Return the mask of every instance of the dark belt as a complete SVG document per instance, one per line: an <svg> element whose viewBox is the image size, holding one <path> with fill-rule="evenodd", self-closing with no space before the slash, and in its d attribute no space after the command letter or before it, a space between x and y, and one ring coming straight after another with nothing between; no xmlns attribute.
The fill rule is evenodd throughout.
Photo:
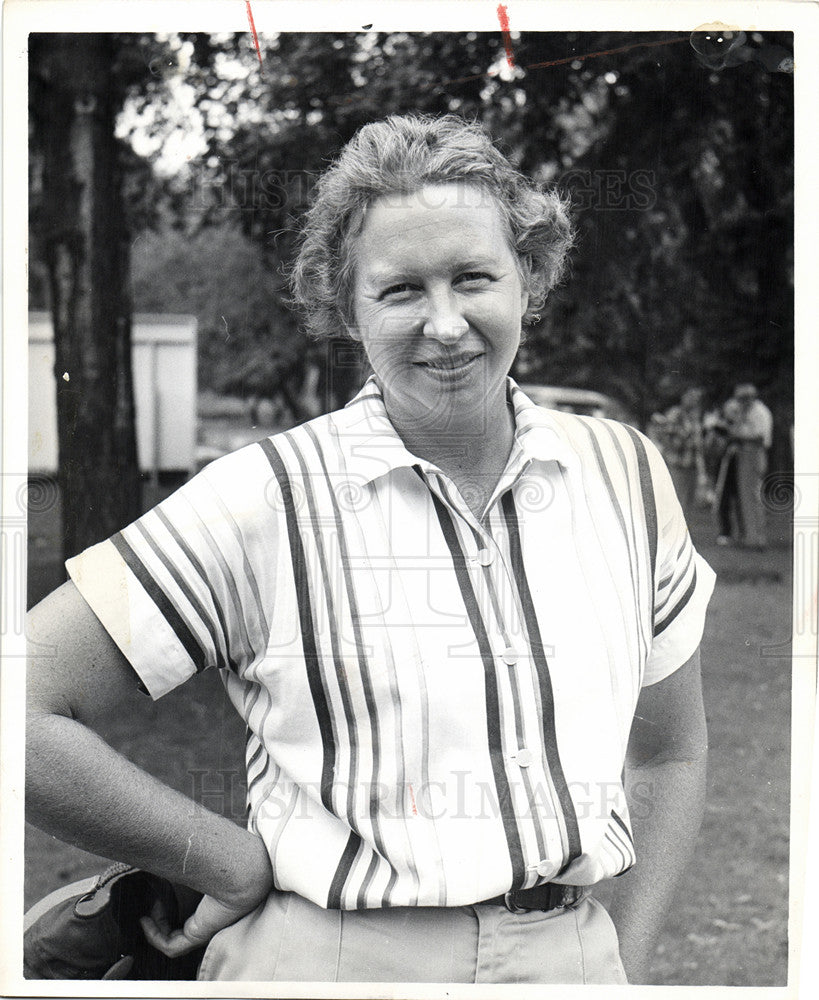
<svg viewBox="0 0 819 1000"><path fill-rule="evenodd" d="M505 906L510 912L521 913L536 910L548 911L575 904L586 894L586 887L580 886L565 885L554 883L547 883L527 889L514 890L483 901L480 905L496 905Z"/></svg>

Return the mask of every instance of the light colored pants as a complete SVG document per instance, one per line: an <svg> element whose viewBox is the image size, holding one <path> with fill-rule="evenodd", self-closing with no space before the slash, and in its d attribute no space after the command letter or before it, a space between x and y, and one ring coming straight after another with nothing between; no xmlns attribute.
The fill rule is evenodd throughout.
<svg viewBox="0 0 819 1000"><path fill-rule="evenodd" d="M609 984L626 982L614 926L603 905L590 896L565 909L514 914L501 906L483 904L449 908L395 908L355 911L325 910L293 893L273 892L262 906L215 936L202 959L198 979L203 980L302 982L537 983Z"/></svg>
<svg viewBox="0 0 819 1000"><path fill-rule="evenodd" d="M765 450L761 445L750 443L743 443L738 446L737 457L737 479L739 502L744 528L744 543L748 545L764 547L766 543L765 511L762 492L764 474L767 467L767 458Z"/></svg>

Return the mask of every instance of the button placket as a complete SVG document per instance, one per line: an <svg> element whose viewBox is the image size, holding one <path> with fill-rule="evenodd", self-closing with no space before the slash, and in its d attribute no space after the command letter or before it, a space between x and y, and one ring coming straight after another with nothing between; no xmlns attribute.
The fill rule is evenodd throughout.
<svg viewBox="0 0 819 1000"><path fill-rule="evenodd" d="M519 651L514 647L508 644L509 640L505 627L506 623L501 621L501 626L504 630L502 640L505 644L503 649L494 655L500 656L504 663L511 667L517 663L520 657ZM496 560L496 553L485 541L483 546L478 549L473 559L481 566L486 568L494 564Z"/></svg>

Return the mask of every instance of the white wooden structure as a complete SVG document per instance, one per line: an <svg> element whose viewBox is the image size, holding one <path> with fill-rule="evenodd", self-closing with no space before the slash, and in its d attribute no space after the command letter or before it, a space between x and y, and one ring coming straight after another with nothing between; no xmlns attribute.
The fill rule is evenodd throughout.
<svg viewBox="0 0 819 1000"><path fill-rule="evenodd" d="M137 444L140 469L155 476L160 472L194 471L195 465L197 378L197 322L194 316L162 314L134 314L132 322L132 356L137 429ZM29 381L28 448L30 472L55 474L58 463L55 357L51 319L49 312L30 312L29 317Z"/></svg>

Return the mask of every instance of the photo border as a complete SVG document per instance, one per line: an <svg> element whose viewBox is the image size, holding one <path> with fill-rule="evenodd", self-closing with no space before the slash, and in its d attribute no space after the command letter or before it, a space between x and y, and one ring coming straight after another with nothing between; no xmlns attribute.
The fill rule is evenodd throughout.
<svg viewBox="0 0 819 1000"><path fill-rule="evenodd" d="M638 0L591 0L582 4L523 0L505 4L513 31L613 30L692 31L719 20L727 27L794 32L796 131L795 168L795 471L805 510L819 512L819 463L815 452L819 426L819 395L814 387L819 364L819 340L814 329L819 313L819 284L816 280L819 191L811 168L816 162L819 8L810 2L643 3ZM10 538L25 532L25 523L9 528L22 469L27 469L26 434L27 311L25 254L21 253L21 234L26 232L28 122L26 40L30 31L249 31L246 4L238 0L120 0L116 4L75 0L8 0L4 7L3 58L4 327L3 354L2 523ZM183 983L113 983L21 980L23 869L22 723L24 635L2 635L3 670L0 675L2 822L0 833L4 906L0 918L0 989L16 996L270 996L270 984ZM816 720L816 591L808 607L793 608L789 981L786 988L746 987L755 993L792 997L819 977L819 948L799 944L819 940L819 862L814 851L808 864L808 836L819 843L819 808L815 775L819 764L819 751L813 743L813 780L811 784L811 742ZM252 14L261 41L269 31L358 31L371 22L375 31L500 31L496 4L479 2L357 2L253 0ZM522 986L409 986L381 987L307 983L287 988L286 996L371 997L542 996L544 991L565 991L564 987ZM15 543L3 553L3 594L22 584L11 552ZM639 987L655 991L673 989L675 997L731 990L725 996L736 997L736 987ZM799 518L794 528L796 547L800 532L815 532L819 517ZM586 987L606 995L623 987Z"/></svg>

